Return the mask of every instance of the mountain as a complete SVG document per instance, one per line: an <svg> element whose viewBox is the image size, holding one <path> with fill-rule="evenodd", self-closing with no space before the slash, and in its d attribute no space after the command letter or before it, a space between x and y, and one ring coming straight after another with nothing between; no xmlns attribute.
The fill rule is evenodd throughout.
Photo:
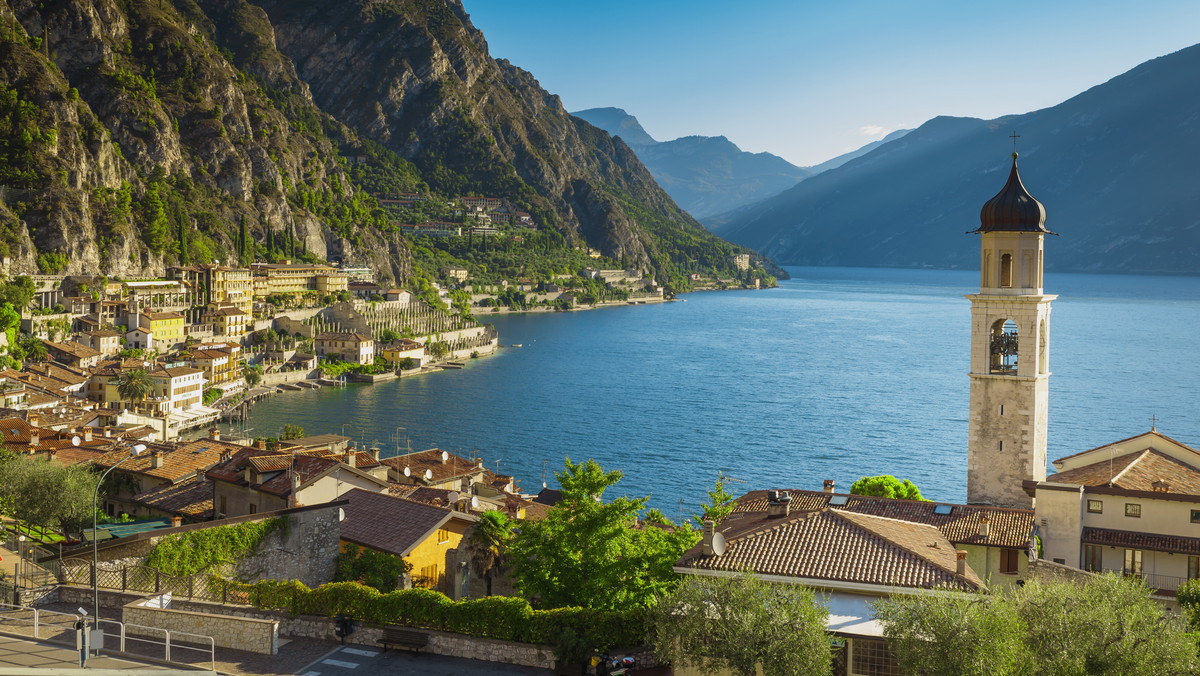
<svg viewBox="0 0 1200 676"><path fill-rule="evenodd" d="M1003 187L1011 163L1012 133L1019 134L1020 170L1026 188L1047 207L1047 227L1063 236L1047 238L1046 268L1071 271L1194 274L1200 267L1200 94L1194 84L1200 73L1200 45L1146 63L1051 108L989 120L941 117L842 166L806 180L787 191L739 213L719 232L784 264L805 265L977 267L977 245L961 233L978 227L980 207Z"/></svg>
<svg viewBox="0 0 1200 676"><path fill-rule="evenodd" d="M627 144L636 150L643 146L653 145L659 143L648 134L637 119L622 109L613 107L596 108L570 113L584 120L616 137L620 137Z"/></svg>
<svg viewBox="0 0 1200 676"><path fill-rule="evenodd" d="M698 218L721 213L768 198L792 186L809 175L809 171L796 166L773 154L745 152L725 137L686 136L665 142L657 142L643 129L635 117L618 108L597 108L576 112L571 114L625 140L658 182L684 210Z"/></svg>
<svg viewBox="0 0 1200 676"><path fill-rule="evenodd" d="M857 149L835 157L813 166L805 167L809 172L811 176L837 168L853 159L860 157L887 143L901 138L912 130L903 129L891 132L882 139L867 144Z"/></svg>
<svg viewBox="0 0 1200 676"><path fill-rule="evenodd" d="M568 113L529 73L489 55L486 42L457 0L356 0L331 4L314 0L193 0L175 3L156 0L84 0L50 3L16 0L0 7L0 254L12 258L12 272L63 272L133 276L156 275L174 263L309 257L369 261L385 281L413 273L412 245L369 192L422 192L442 199L471 194L508 199L533 215L542 230L525 246L574 250L591 247L629 267L639 268L681 288L693 266L728 275L738 248L711 235L672 201L625 143ZM244 229L253 243L236 247Z"/></svg>

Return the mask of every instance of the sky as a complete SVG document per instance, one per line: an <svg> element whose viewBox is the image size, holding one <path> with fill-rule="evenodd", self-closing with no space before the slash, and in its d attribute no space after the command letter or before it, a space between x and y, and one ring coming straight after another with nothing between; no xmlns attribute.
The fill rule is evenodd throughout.
<svg viewBox="0 0 1200 676"><path fill-rule="evenodd" d="M493 58L504 58L533 74L547 91L560 96L568 112L598 107L624 108L659 142L689 135L726 136L745 151L772 152L800 166L812 165L879 139L892 130L915 127L938 115L993 118L1052 106L1151 59L1200 43L1200 3L1195 0L1055 0L1000 2L920 0L756 0L747 3L707 0L462 0L474 23L484 34Z"/></svg>

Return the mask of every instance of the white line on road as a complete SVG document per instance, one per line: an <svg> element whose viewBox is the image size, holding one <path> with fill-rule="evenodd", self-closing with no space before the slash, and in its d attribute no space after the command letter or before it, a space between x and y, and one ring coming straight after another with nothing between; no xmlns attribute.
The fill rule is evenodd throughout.
<svg viewBox="0 0 1200 676"><path fill-rule="evenodd" d="M356 667L360 665L358 663L329 659L323 660L323 664L328 664L328 665L351 669L358 668Z"/></svg>
<svg viewBox="0 0 1200 676"><path fill-rule="evenodd" d="M341 652L353 655L365 657L374 657L380 654L379 651L366 650L353 648L343 648Z"/></svg>

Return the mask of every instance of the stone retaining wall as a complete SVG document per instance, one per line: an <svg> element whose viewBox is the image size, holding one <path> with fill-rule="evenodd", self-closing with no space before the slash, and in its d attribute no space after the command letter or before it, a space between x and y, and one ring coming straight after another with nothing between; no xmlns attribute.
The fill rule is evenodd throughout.
<svg viewBox="0 0 1200 676"><path fill-rule="evenodd" d="M129 625L160 628L172 632L183 632L212 637L216 646L230 648L263 654L278 654L279 622L274 620L216 614L176 609L173 602L171 608L144 607L145 600L140 600L122 607L122 620L126 625L126 634L138 634Z"/></svg>

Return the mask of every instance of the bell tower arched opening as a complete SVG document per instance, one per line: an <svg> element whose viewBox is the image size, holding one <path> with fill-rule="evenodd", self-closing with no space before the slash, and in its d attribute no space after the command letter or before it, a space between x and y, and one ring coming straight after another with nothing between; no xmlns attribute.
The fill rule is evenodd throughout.
<svg viewBox="0 0 1200 676"><path fill-rule="evenodd" d="M1000 258L1000 287L1005 288L1013 287L1013 257L1011 253L1003 253Z"/></svg>
<svg viewBox="0 0 1200 676"><path fill-rule="evenodd" d="M1018 325L1010 319L1001 319L992 324L990 346L990 373L998 375L1011 375L1017 373L1019 346Z"/></svg>

